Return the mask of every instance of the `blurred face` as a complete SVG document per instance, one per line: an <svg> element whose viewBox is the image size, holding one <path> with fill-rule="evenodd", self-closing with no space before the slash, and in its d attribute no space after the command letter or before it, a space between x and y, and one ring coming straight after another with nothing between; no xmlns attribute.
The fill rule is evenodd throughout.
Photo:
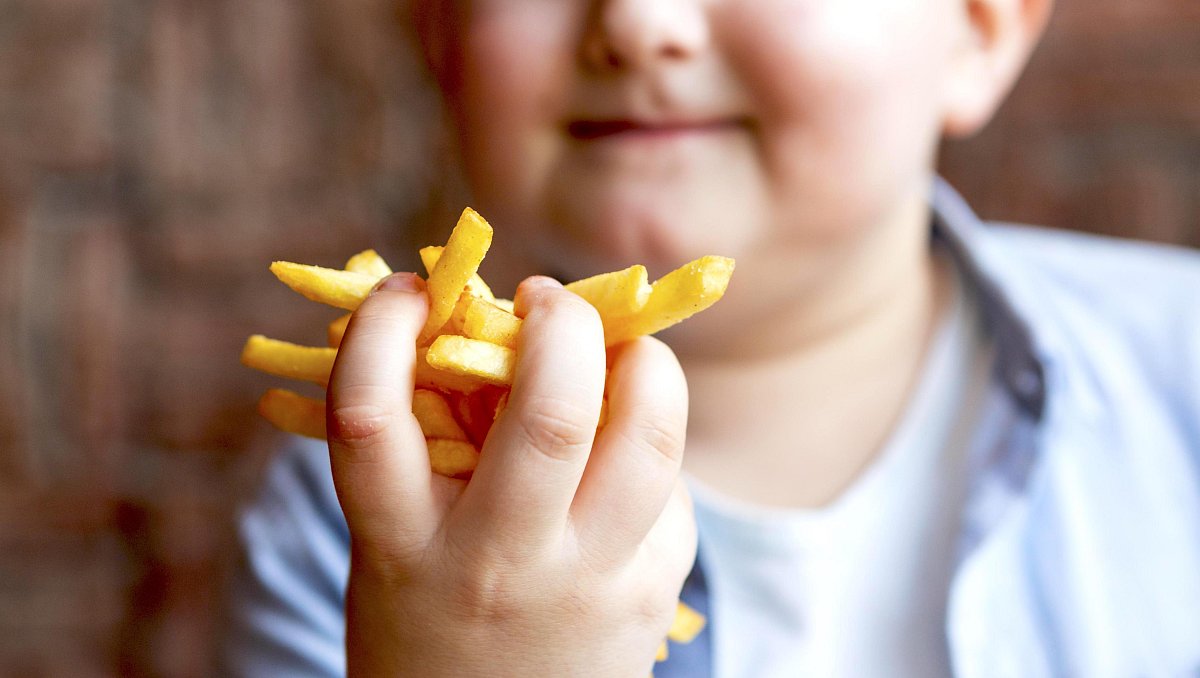
<svg viewBox="0 0 1200 678"><path fill-rule="evenodd" d="M905 206L923 198L940 124L941 91L948 60L963 32L962 0L461 0L436 6L442 15L424 37L459 134L463 164L477 207L498 226L497 246L518 246L533 266L571 278L642 262L656 275L704 253L737 257L740 271L767 282L755 291L764 304L820 275L834 261L893 227Z"/></svg>

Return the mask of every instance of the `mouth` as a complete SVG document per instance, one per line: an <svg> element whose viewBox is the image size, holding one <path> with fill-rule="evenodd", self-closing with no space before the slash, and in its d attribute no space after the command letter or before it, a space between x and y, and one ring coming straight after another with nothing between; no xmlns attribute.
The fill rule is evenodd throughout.
<svg viewBox="0 0 1200 678"><path fill-rule="evenodd" d="M571 120L566 126L567 135L574 140L583 142L622 139L658 139L662 140L728 132L741 128L745 124L739 119L724 119L693 121L645 121L633 119L601 119L599 120Z"/></svg>

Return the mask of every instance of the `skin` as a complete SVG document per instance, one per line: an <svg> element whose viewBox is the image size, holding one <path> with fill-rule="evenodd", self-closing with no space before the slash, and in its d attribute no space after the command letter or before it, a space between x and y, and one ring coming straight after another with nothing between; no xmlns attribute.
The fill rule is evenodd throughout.
<svg viewBox="0 0 1200 678"><path fill-rule="evenodd" d="M400 272L385 280L354 314L341 346L329 386L328 427L333 477L352 537L350 577L347 594L347 658L349 675L394 675L401 666L407 675L644 675L669 624L681 583L691 566L696 537L688 499L678 479L686 423L687 393L681 369L666 346L652 338L631 343L614 355L608 387L609 421L599 435L595 432L604 390L606 358L598 315L592 307L549 278L530 278L517 290L516 311L526 319L517 347L520 356L509 403L489 435L470 483L431 474L422 433L411 411L415 341L429 309L421 278Z"/></svg>
<svg viewBox="0 0 1200 678"><path fill-rule="evenodd" d="M604 352L595 311L547 278L526 279L515 295L523 325L513 397L489 438L471 484L432 476L411 408L413 342L427 311L421 283L408 273L393 276L357 310L344 338L328 393L331 464L352 537L347 646L350 674L646 676L695 552L694 523L679 473L687 438L687 470L723 492L774 505L820 506L834 499L868 464L902 411L951 281L929 249L927 195L938 136L970 133L984 123L1013 81L1043 26L1050 0L935 0L909 4L874 0L426 0L413 8L426 55L443 92L475 206L498 227L491 280L543 271L571 279L641 261L656 275L705 253L734 256L739 268L725 300L664 338L633 341L613 356L609 425L593 439L603 385Z"/></svg>

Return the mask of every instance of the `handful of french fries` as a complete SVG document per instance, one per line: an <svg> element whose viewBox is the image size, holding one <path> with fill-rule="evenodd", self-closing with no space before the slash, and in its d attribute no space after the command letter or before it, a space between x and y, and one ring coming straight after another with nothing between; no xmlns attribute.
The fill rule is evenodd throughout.
<svg viewBox="0 0 1200 678"><path fill-rule="evenodd" d="M511 300L497 298L477 273L491 243L493 230L482 217L468 207L463 213L444 247L430 246L419 251L428 276L429 317L418 339L413 412L425 435L432 472L469 479L491 426L506 404L517 357L516 347L522 320L514 314ZM565 285L594 306L600 315L607 347L663 330L711 306L724 295L735 265L732 259L708 255L685 265L650 284L645 267L638 265ZM380 280L393 271L373 249L353 256L341 270L277 261L269 269L283 282L306 298L351 312L329 323L327 348L303 346L258 335L249 338L242 352L242 364L278 376L327 385L340 342L353 312ZM259 413L280 430L325 440L325 402L283 389L270 389L260 398ZM705 625L704 617L680 602L668 638L676 642L690 642ZM659 662L667 658L666 640L658 651ZM604 426L607 409L601 411L599 426Z"/></svg>

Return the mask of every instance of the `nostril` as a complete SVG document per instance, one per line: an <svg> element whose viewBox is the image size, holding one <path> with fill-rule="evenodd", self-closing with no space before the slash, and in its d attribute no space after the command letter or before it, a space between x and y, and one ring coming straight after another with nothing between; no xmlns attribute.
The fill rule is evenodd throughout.
<svg viewBox="0 0 1200 678"><path fill-rule="evenodd" d="M626 64L612 44L602 33L598 31L589 37L583 46L582 51L584 61L593 68L604 71L615 71L620 69Z"/></svg>
<svg viewBox="0 0 1200 678"><path fill-rule="evenodd" d="M691 51L678 44L672 43L664 45L661 51L662 56L668 59L684 59L688 57Z"/></svg>

